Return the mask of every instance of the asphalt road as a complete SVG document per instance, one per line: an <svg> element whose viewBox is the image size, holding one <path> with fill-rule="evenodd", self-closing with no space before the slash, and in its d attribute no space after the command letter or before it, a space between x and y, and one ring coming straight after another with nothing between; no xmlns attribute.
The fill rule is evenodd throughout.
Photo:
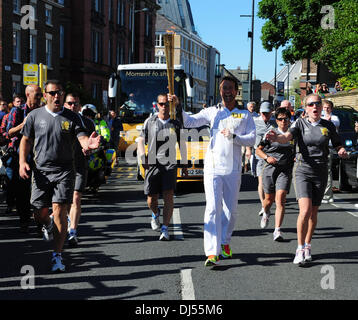
<svg viewBox="0 0 358 320"><path fill-rule="evenodd" d="M150 216L142 189L142 182L137 182L134 168L123 164L116 168L107 184L101 187L97 196L85 195L83 203L83 211L79 231L80 243L77 248L65 248L64 255L67 271L61 274L52 274L50 270L51 244L43 242L37 234L35 224L31 228L31 233L27 235L19 233L17 227L17 217L13 214L5 214L2 206L0 217L0 300L105 300L109 299L134 300L136 306L141 306L139 300L162 301L198 300L203 301L224 300L356 300L358 296L358 208L353 207L358 201L358 193L336 194L335 204L325 204L321 206L317 228L312 243L313 263L303 269L292 264L296 247L296 223L298 208L292 189L288 197L287 210L282 229L285 241L278 243L272 241L273 216L267 229L260 229L258 213L260 208L256 188L256 182L250 175L244 174L240 195L238 223L232 238L233 259L220 261L220 265L209 269L204 267L203 236L203 214L205 206L205 199L201 182L181 185L175 199L175 208L172 227L170 227L171 241L167 242L158 241L159 233L150 229Z"/></svg>

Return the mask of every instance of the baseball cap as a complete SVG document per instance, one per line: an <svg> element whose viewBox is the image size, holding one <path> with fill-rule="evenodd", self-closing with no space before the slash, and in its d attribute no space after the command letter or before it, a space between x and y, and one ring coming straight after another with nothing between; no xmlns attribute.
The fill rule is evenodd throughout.
<svg viewBox="0 0 358 320"><path fill-rule="evenodd" d="M260 106L260 112L268 113L269 112L273 111L273 105L269 102L263 102Z"/></svg>

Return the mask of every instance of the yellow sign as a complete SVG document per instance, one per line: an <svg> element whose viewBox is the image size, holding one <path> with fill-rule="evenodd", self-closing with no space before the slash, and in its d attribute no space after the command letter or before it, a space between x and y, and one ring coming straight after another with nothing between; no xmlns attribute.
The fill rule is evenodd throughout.
<svg viewBox="0 0 358 320"><path fill-rule="evenodd" d="M23 67L23 83L24 85L28 85L33 84L38 85L39 79L39 68L37 64L24 64Z"/></svg>

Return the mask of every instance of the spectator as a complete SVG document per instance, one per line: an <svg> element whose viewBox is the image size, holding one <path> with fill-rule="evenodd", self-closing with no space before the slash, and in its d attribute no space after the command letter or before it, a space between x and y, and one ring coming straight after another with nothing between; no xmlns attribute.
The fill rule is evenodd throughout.
<svg viewBox="0 0 358 320"><path fill-rule="evenodd" d="M3 117L8 113L8 105L6 101L2 100L0 100L0 122L1 122Z"/></svg>
<svg viewBox="0 0 358 320"><path fill-rule="evenodd" d="M340 81L336 81L335 86L336 91L338 92L343 90L341 87Z"/></svg>
<svg viewBox="0 0 358 320"><path fill-rule="evenodd" d="M21 106L14 106L11 110L8 117L6 130L10 141L9 146L13 151L7 163L7 167L6 169L9 182L8 188L9 196L15 198L17 212L20 217L20 231L26 233L28 232L28 227L30 222L31 214L30 198L31 194L31 179L22 179L19 175L19 157L18 157L20 141L22 137L20 132L26 121L27 116L35 109L39 107L42 94L41 92L41 88L35 85L30 85L25 88L26 99L27 99L25 104ZM32 164L32 152L29 152L27 161ZM15 104L18 105L18 100Z"/></svg>
<svg viewBox="0 0 358 320"><path fill-rule="evenodd" d="M108 127L110 131L110 145L116 152L118 158L119 154L119 150L118 150L120 138L120 132L123 131L123 127L121 119L117 116L117 114L115 110L110 110L109 113L109 117L107 123Z"/></svg>

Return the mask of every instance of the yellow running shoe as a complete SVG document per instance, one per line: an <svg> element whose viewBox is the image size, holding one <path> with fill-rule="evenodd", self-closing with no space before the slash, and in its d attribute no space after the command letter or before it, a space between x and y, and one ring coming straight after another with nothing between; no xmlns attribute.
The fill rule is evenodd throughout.
<svg viewBox="0 0 358 320"><path fill-rule="evenodd" d="M228 258L232 258L232 251L229 245L227 244L225 245L221 245L222 249L222 250L221 254L224 259Z"/></svg>
<svg viewBox="0 0 358 320"><path fill-rule="evenodd" d="M219 262L219 257L214 255L210 255L210 257L209 255L205 263L205 266L208 267L217 265L218 260Z"/></svg>

